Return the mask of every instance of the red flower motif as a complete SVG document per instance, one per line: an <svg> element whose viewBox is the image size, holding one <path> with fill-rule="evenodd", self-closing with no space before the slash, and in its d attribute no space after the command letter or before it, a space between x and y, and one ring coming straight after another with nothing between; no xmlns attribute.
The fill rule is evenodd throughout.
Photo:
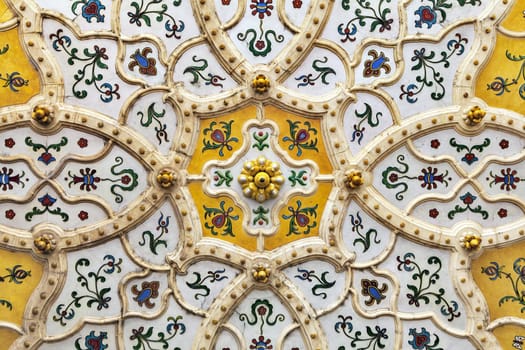
<svg viewBox="0 0 525 350"><path fill-rule="evenodd" d="M439 212L436 208L434 208L429 210L429 217L434 218L434 220L437 216L438 218Z"/></svg>
<svg viewBox="0 0 525 350"><path fill-rule="evenodd" d="M509 147L509 141L505 139L502 139L499 144L499 145L501 149L505 149Z"/></svg>
<svg viewBox="0 0 525 350"><path fill-rule="evenodd" d="M440 141L438 139L434 139L430 141L431 148L432 148L436 149L440 147Z"/></svg>
<svg viewBox="0 0 525 350"><path fill-rule="evenodd" d="M12 220L16 215L17 214L13 211L15 210L10 209L5 211L5 217L10 220Z"/></svg>
<svg viewBox="0 0 525 350"><path fill-rule="evenodd" d="M296 8L300 8L302 7L302 3L304 3L300 0L292 0L293 7Z"/></svg>
<svg viewBox="0 0 525 350"><path fill-rule="evenodd" d="M397 181L398 179L398 174L394 173L391 173L389 176L389 181L393 183Z"/></svg>
<svg viewBox="0 0 525 350"><path fill-rule="evenodd" d="M265 42L262 40L257 40L255 44L255 47L259 50L263 50L265 47Z"/></svg>
<svg viewBox="0 0 525 350"><path fill-rule="evenodd" d="M263 306L259 306L261 307L257 308L257 313L262 316L264 316L266 314L267 310L267 308Z"/></svg>
<svg viewBox="0 0 525 350"><path fill-rule="evenodd" d="M500 218L503 218L507 217L508 213L506 209L502 208L501 207L497 213Z"/></svg>
<svg viewBox="0 0 525 350"><path fill-rule="evenodd" d="M84 148L88 146L88 140L84 138L80 138L77 142L77 144L80 148Z"/></svg>
<svg viewBox="0 0 525 350"><path fill-rule="evenodd" d="M16 143L13 138L7 138L4 143L6 148L12 148Z"/></svg>
<svg viewBox="0 0 525 350"><path fill-rule="evenodd" d="M78 213L79 220L83 221L89 218L88 212L87 212L83 210Z"/></svg>
<svg viewBox="0 0 525 350"><path fill-rule="evenodd" d="M126 185L130 183L131 182L131 178L127 175L125 175L121 177L121 182Z"/></svg>

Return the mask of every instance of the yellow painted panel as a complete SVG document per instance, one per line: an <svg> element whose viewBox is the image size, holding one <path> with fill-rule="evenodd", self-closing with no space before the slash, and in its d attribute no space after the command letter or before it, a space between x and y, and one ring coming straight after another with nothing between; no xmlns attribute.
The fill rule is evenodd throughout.
<svg viewBox="0 0 525 350"><path fill-rule="evenodd" d="M210 119L202 119L200 123L200 131L194 155L188 167L188 172L193 174L201 172L204 164L211 160L228 160L232 154L241 148L243 142L242 131L243 124L250 119L255 119L257 114L255 105L250 107L240 109L228 115Z"/></svg>
<svg viewBox="0 0 525 350"><path fill-rule="evenodd" d="M265 239L265 250L272 250L291 242L306 238L318 236L321 218L327 199L332 188L332 184L326 183L320 183L317 191L313 197L292 197L286 206L284 206L279 213L280 223L279 229L275 235Z"/></svg>
<svg viewBox="0 0 525 350"><path fill-rule="evenodd" d="M498 33L495 48L489 62L481 72L477 80L476 89L476 96L480 97L491 106L510 109L519 113L523 113L523 106L525 99L520 96L520 89L522 90L521 94L525 96L525 78L522 73L525 66L525 41L521 38L512 38Z"/></svg>
<svg viewBox="0 0 525 350"><path fill-rule="evenodd" d="M4 22L14 17L12 12L4 1L0 0L0 23L3 22Z"/></svg>
<svg viewBox="0 0 525 350"><path fill-rule="evenodd" d="M2 68L0 79L0 107L11 105L22 104L26 102L40 91L40 79L37 71L30 62L29 59L20 44L17 27L0 34L0 65Z"/></svg>
<svg viewBox="0 0 525 350"><path fill-rule="evenodd" d="M289 154L292 159L299 160L310 159L316 162L320 169L320 173L332 173L332 168L324 143L321 127L320 118L310 118L302 117L278 108L274 106L267 106L265 109L265 118L273 120L279 126L279 146ZM296 123L293 127L290 123Z"/></svg>
<svg viewBox="0 0 525 350"><path fill-rule="evenodd" d="M31 253L11 252L4 250L0 250L0 275L2 278L0 281L0 298L4 301L0 307L0 321L10 322L15 324L21 326L26 305L30 296L40 281L42 276L43 269L42 265L32 258Z"/></svg>
<svg viewBox="0 0 525 350"><path fill-rule="evenodd" d="M525 30L524 23L525 23L523 11L525 10L525 7L523 6L523 2L524 1L520 0L515 2L514 6L502 22L501 24L505 29L518 32Z"/></svg>
<svg viewBox="0 0 525 350"><path fill-rule="evenodd" d="M1 338L0 345L0 350L8 350L11 345L20 335L16 332L10 329L4 328L0 328L0 340Z"/></svg>
<svg viewBox="0 0 525 350"><path fill-rule="evenodd" d="M503 350L513 350L520 349L513 346L514 342L514 339L517 335L518 337L522 336L525 337L525 328L513 325L504 325L506 326L499 327L494 330L494 334L497 338Z"/></svg>
<svg viewBox="0 0 525 350"><path fill-rule="evenodd" d="M241 209L234 204L233 200L225 196L214 198L207 196L203 191L201 182L189 183L188 187L195 203L199 214L204 237L214 238L229 242L248 250L253 251L257 249L257 242L256 238L245 233L242 226L243 216Z"/></svg>
<svg viewBox="0 0 525 350"><path fill-rule="evenodd" d="M483 293L488 303L491 320L494 320L506 316L524 317L525 304L521 304L525 291L524 286L521 281L523 271L525 271L525 256L522 254L525 249L525 242L520 242L508 247L488 250L479 258L472 263L472 273L475 281Z"/></svg>

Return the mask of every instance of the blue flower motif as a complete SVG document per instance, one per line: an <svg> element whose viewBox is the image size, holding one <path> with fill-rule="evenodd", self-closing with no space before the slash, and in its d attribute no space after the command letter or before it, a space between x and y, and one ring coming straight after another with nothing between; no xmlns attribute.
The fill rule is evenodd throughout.
<svg viewBox="0 0 525 350"><path fill-rule="evenodd" d="M423 23L427 25L427 29L431 29L432 25L436 23L437 15L435 11L429 6L420 6L415 12L415 14L419 16L419 20L415 20L415 27L420 28L422 28Z"/></svg>
<svg viewBox="0 0 525 350"><path fill-rule="evenodd" d="M57 199L53 197L46 193L45 195L39 198L38 199L38 200L43 206L48 207L52 206L56 201Z"/></svg>

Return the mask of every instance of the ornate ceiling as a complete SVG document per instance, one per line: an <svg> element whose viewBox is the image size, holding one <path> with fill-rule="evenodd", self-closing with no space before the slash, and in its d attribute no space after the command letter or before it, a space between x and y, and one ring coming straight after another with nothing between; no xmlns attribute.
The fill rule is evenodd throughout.
<svg viewBox="0 0 525 350"><path fill-rule="evenodd" d="M217 350L396 349L521 349L525 338L524 188L521 177L524 172L525 38L525 3L515 0L274 0L4 0L0 2L0 332L1 349L213 349Z"/></svg>

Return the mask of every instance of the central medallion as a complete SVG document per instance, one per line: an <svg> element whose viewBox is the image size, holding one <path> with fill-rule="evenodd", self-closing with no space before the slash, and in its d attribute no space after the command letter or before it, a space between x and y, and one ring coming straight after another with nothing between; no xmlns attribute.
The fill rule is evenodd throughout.
<svg viewBox="0 0 525 350"><path fill-rule="evenodd" d="M260 156L253 160L245 162L238 178L238 181L242 187L243 193L246 197L254 199L258 202L261 203L268 199L277 197L280 188L283 184L285 180L280 169L280 165L276 162L267 159L263 156Z"/></svg>

